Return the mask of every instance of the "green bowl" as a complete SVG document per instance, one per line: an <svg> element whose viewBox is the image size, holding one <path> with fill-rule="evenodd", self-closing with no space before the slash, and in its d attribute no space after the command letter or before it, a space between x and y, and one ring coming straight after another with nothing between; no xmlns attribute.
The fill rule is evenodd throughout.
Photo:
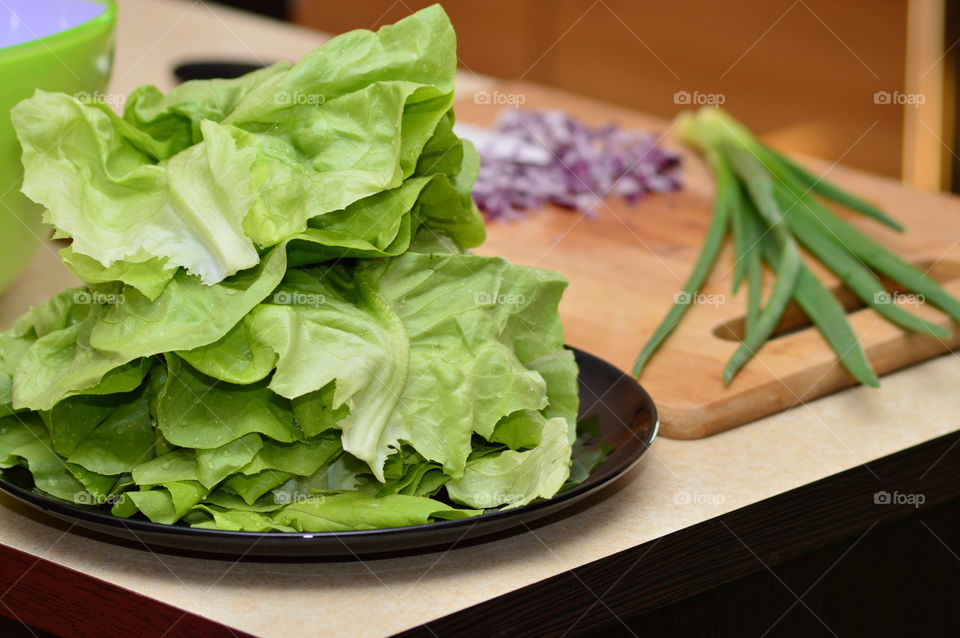
<svg viewBox="0 0 960 638"><path fill-rule="evenodd" d="M19 24L18 32L39 37L0 48L0 173L0 292L5 288L29 260L50 231L41 221L42 209L20 193L23 172L20 157L21 151L10 120L10 110L18 102L33 95L37 89L81 95L100 95L106 87L112 65L113 51L113 33L116 17L116 0L79 0L87 4L98 4L106 7L99 14L71 27L69 20L83 13L69 10L78 0L33 0L29 3L10 0L0 5L0 18L9 24L0 42L16 42L13 30Z"/></svg>

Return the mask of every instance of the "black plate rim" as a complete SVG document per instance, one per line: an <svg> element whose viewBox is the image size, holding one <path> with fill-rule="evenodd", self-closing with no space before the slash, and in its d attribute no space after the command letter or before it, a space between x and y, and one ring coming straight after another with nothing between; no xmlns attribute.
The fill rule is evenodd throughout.
<svg viewBox="0 0 960 638"><path fill-rule="evenodd" d="M636 465L658 435L660 422L656 407L648 392L633 377L599 357L574 347L566 346L578 356L593 359L618 371L636 384L651 422L649 434L635 452L607 471L604 476L592 482L588 479L579 485L554 497L528 505L484 514L469 518L398 527L334 532L251 532L198 528L157 523L136 519L126 519L50 499L9 482L0 473L0 489L19 500L56 516L77 519L134 533L139 532L164 535L170 537L217 539L239 541L256 541L266 539L283 543L293 542L335 540L345 541L371 537L382 539L394 536L405 537L415 532L442 531L467 527L559 507L567 501L575 501L616 481Z"/></svg>

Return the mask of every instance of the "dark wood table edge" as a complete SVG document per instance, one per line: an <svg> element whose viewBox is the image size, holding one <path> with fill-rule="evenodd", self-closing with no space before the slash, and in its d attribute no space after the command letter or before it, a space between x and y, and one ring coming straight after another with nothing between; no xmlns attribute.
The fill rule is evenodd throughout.
<svg viewBox="0 0 960 638"><path fill-rule="evenodd" d="M511 592L398 634L404 638L467 635L500 636L574 636L598 633L667 606L756 573L843 539L856 542L875 528L960 497L960 431L956 431L744 507Z"/></svg>
<svg viewBox="0 0 960 638"><path fill-rule="evenodd" d="M201 616L53 562L4 545L0 546L0 615L41 630L69 638L116 638L164 636L190 638L255 638L248 634ZM23 636L34 634L29 628L24 628Z"/></svg>

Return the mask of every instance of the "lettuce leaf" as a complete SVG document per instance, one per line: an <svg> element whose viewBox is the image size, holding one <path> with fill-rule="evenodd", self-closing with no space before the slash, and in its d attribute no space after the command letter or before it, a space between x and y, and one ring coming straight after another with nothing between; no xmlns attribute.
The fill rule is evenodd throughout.
<svg viewBox="0 0 960 638"><path fill-rule="evenodd" d="M564 485L570 473L571 445L567 435L568 425L562 418L553 418L544 422L540 443L531 450L523 451L506 450L499 454L487 456L470 462L461 478L450 481L446 486L450 496L455 502L475 508L490 508L505 504L509 507L524 505L538 498L548 498L556 493Z"/></svg>
<svg viewBox="0 0 960 638"><path fill-rule="evenodd" d="M544 356L563 356L562 332L553 330L537 335L537 344L529 343L530 323L546 313L534 300L555 304L566 282L557 275L509 264L501 259L475 256L408 253L395 259L348 269L333 267L319 277L292 270L273 299L301 300L300 305L268 303L258 306L251 315L250 328L258 341L269 345L278 355L276 372L270 383L270 390L292 399L336 382L332 407L349 406L349 413L341 422L344 450L367 463L378 480L384 481L383 463L406 440L426 459L440 463L450 476L460 477L471 448L471 435L490 436L501 417L520 410L540 410L547 405L546 383L537 371L525 367L516 352L518 343L525 345L521 353L533 362ZM573 370L571 358L566 370Z"/></svg>
<svg viewBox="0 0 960 638"><path fill-rule="evenodd" d="M46 218L61 236L73 239L64 261L89 284L120 280L154 300L179 267L209 286L257 264L257 250L277 245L307 230L308 220L344 209L364 198L397 188L419 168L423 176L422 152L432 142L429 156L452 144L450 125L456 67L455 36L443 9L432 7L377 32L355 31L334 39L291 66L282 63L238 79L187 83L163 97L153 86L134 92L121 118L102 105L87 105L68 95L41 91L12 110L12 119L23 149L24 194L46 208ZM462 200L466 212L449 213L470 220L471 232L453 235L476 246L482 224L470 201ZM434 171L456 175L449 165L463 155L455 153ZM308 233L308 241L321 244L324 237ZM349 241L350 235L334 239L333 247Z"/></svg>
<svg viewBox="0 0 960 638"><path fill-rule="evenodd" d="M156 438L153 423L150 416L147 395L142 395L129 402L118 404L104 420L84 436L80 435L80 442L76 444L67 459L69 463L80 466L91 472L104 475L118 475L132 470L140 463L154 457Z"/></svg>
<svg viewBox="0 0 960 638"><path fill-rule="evenodd" d="M16 325L12 333L0 339L36 339L17 357L12 388L12 406L17 409L49 410L59 401L74 394L105 393L94 389L100 383L108 384L110 393L123 391L115 376L129 385L130 375L122 366L132 361L172 350L193 349L219 340L278 285L285 271L286 263L284 250L276 249L269 252L258 265L213 286L204 286L198 278L180 270L153 302L129 285L104 297L113 303L93 303L100 298L81 288L66 292L31 313L32 317L55 313L59 307L66 318L59 329L53 324L41 331L26 332L18 338Z"/></svg>
<svg viewBox="0 0 960 638"><path fill-rule="evenodd" d="M341 211L337 211L312 219L304 232L295 235L288 249L291 266L314 264L329 260L350 257L392 257L406 252L421 225L443 231L461 247L471 247L483 242L485 230L471 200L458 198L455 188L444 174L427 177L410 178L397 188L381 192L354 203Z"/></svg>
<svg viewBox="0 0 960 638"><path fill-rule="evenodd" d="M22 419L18 417L8 417L0 419L0 468L9 468L17 466L27 467L32 475L35 487L53 496L73 502L87 493L84 487L68 470L64 459L53 452L48 433L39 419Z"/></svg>
<svg viewBox="0 0 960 638"><path fill-rule="evenodd" d="M302 503L294 503L272 514L271 518L275 523L299 531L311 531L315 532L356 530L424 524L433 518L455 519L468 517L480 512L458 509L429 498L396 494L379 497L367 495L361 492L347 492L339 494L317 497Z"/></svg>
<svg viewBox="0 0 960 638"><path fill-rule="evenodd" d="M38 91L34 97L17 105L10 113L23 147L24 176L23 193L47 209L45 220L53 224L61 236L72 237L71 252L90 257L107 269L119 262L137 263L163 259L168 267L181 266L210 284L256 264L259 258L251 240L243 234L241 223L254 198L245 176L254 161L254 151L237 149L233 136L212 122L203 122L204 141L186 149L160 165L136 148L114 128L111 116L102 109L82 104L76 98L63 94Z"/></svg>
<svg viewBox="0 0 960 638"><path fill-rule="evenodd" d="M262 434L278 441L291 442L302 438L302 432L296 427L290 402L272 393L264 383L245 385L233 385L219 382L196 371L190 366L182 363L176 356L169 353L166 357L167 369L166 382L157 399L157 427L167 441L176 446L205 449L220 448L250 433Z"/></svg>

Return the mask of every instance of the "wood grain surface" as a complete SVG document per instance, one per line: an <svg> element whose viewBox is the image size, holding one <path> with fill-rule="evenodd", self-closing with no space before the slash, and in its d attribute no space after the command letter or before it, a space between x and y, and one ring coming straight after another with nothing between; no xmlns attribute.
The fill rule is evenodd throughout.
<svg viewBox="0 0 960 638"><path fill-rule="evenodd" d="M488 241L477 252L504 256L515 262L559 270L571 283L560 309L570 343L607 359L626 370L666 312L696 259L708 223L714 182L698 157L684 150L683 189L676 194L651 196L634 207L610 197L593 220L559 208L537 212L520 221L491 223ZM745 308L744 291L734 298L730 293L733 259L728 247L686 317L645 370L641 380L661 409L664 435L675 438L697 438L716 433L840 389L855 383L817 332L797 310L788 314L778 336L770 341L727 388L721 381L722 368L737 346L736 336ZM868 235L941 280L956 295L960 289L960 198L913 191L893 181L838 166L807 162L814 171L881 206L908 227L908 233L899 235L861 217L843 215ZM943 353L959 343L903 332L838 289L837 293L850 309L850 321L875 367L882 374ZM504 84L497 90L505 96L522 96L524 108L562 106L572 113L594 123L615 121L626 127L646 129L662 137L662 143L677 148L666 123L626 110L530 84ZM480 126L491 126L501 108L462 96L458 108L458 121ZM908 309L944 326L952 325L944 315L912 298L890 297L906 303ZM815 266L815 270L831 286L839 288L833 275Z"/></svg>
<svg viewBox="0 0 960 638"><path fill-rule="evenodd" d="M21 631L16 636L35 634L28 626L69 638L181 637L186 638L254 638L248 634L126 589L7 546L0 546L0 580L4 590L0 596L0 615L23 624L7 631Z"/></svg>

